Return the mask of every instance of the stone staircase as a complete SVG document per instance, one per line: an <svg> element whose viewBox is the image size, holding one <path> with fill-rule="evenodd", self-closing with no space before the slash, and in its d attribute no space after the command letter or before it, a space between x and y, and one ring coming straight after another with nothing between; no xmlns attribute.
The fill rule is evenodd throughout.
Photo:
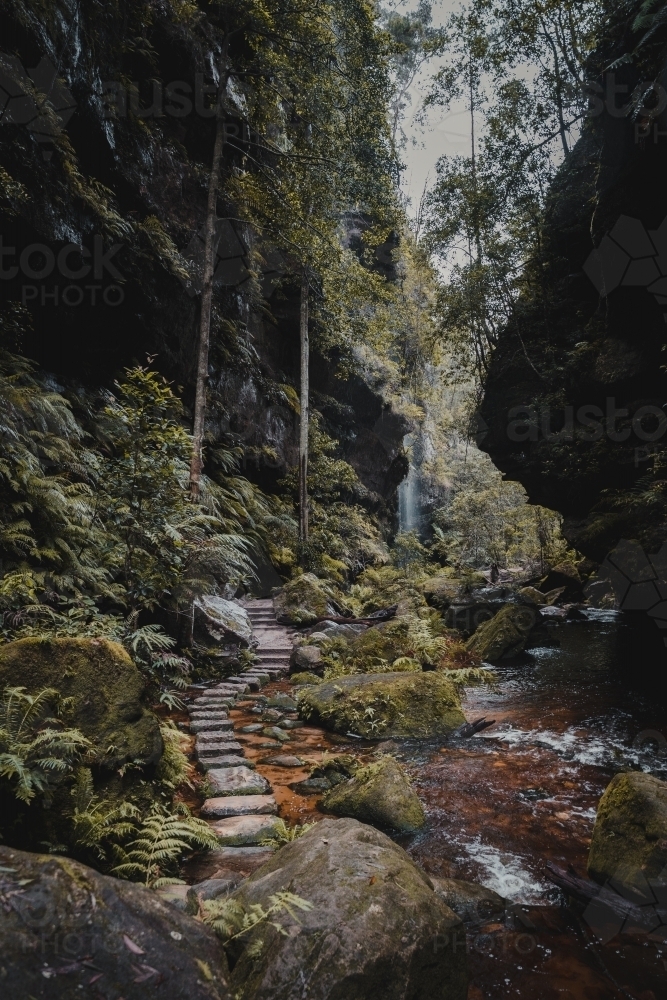
<svg viewBox="0 0 667 1000"><path fill-rule="evenodd" d="M255 650L257 661L239 674L207 689L189 705L190 731L196 735L195 752L200 765L206 773L211 793L202 806L201 816L208 821L223 845L230 847L257 844L271 835L276 823L278 807L269 783L244 756L244 746L235 738L233 721L229 717L229 711L240 698L250 697L267 683L281 679L288 672L292 643L290 631L276 621L272 599L249 601L244 605L253 625L253 633L258 645Z"/></svg>

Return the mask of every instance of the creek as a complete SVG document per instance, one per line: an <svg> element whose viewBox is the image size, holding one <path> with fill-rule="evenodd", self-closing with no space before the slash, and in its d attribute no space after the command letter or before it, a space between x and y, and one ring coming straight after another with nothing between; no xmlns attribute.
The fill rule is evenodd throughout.
<svg viewBox="0 0 667 1000"><path fill-rule="evenodd" d="M667 746L664 710L653 694L636 686L645 667L631 625L614 611L587 610L582 621L548 624L557 645L537 649L497 669L497 686L467 688L463 706L468 720L484 716L497 720L494 726L468 740L384 744L383 748L405 762L428 815L427 828L417 835L397 838L417 863L430 875L479 881L511 901L505 921L479 924L469 932L470 1000L519 997L523 1000L600 1000L628 997L638 1000L667 999L667 948L661 937L624 931L603 944L594 934L595 922L585 913L571 908L545 875L545 862L551 861L585 875L587 853L599 798L614 774L624 768L641 769L667 779ZM307 727L291 733L290 749L312 765L325 753L350 752L369 760L377 745ZM307 769L290 772L257 764L271 782L283 816L292 823L321 818L316 797L299 795L289 787L309 774ZM252 721L248 706L232 713L238 723ZM247 755L259 761L253 738L247 738ZM290 690L283 681L264 690Z"/></svg>

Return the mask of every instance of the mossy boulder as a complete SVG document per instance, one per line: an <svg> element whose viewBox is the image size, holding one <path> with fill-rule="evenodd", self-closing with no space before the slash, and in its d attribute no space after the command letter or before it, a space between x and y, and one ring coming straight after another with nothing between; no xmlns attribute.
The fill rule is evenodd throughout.
<svg viewBox="0 0 667 1000"><path fill-rule="evenodd" d="M0 845L0 891L10 903L4 907L0 929L2 996L8 1000L76 1000L83 997L123 997L127 1000L142 1000L154 994L165 1000L229 1000L228 969L224 951L213 932L147 888L101 874L68 858L23 852Z"/></svg>
<svg viewBox="0 0 667 1000"><path fill-rule="evenodd" d="M322 678L318 676L318 675L308 671L304 671L290 675L290 682L294 685L316 685L322 683Z"/></svg>
<svg viewBox="0 0 667 1000"><path fill-rule="evenodd" d="M231 897L246 913L254 904L269 908L272 895L288 890L312 905L308 911L295 910L299 922L281 913L282 933L268 922L230 943L228 950L233 966L231 989L237 1000L287 1000L303 996L311 1000L466 1000L467 988L465 936L459 920L433 890L431 881L388 836L351 818L320 821L302 837L284 847L240 885Z"/></svg>
<svg viewBox="0 0 667 1000"><path fill-rule="evenodd" d="M300 690L297 697L302 717L318 722L326 728L343 733L351 732L367 738L410 737L428 738L445 736L466 722L461 709L459 695L456 686L439 671L425 672L351 675Z"/></svg>
<svg viewBox="0 0 667 1000"><path fill-rule="evenodd" d="M311 573L306 573L288 582L274 595L273 602L278 622L285 624L307 625L327 616L336 616L339 612L338 607L326 583Z"/></svg>
<svg viewBox="0 0 667 1000"><path fill-rule="evenodd" d="M322 652L318 646L314 645L301 645L294 648L290 657L290 667L293 672L313 672L321 666Z"/></svg>
<svg viewBox="0 0 667 1000"><path fill-rule="evenodd" d="M589 855L588 870L590 877L601 883L611 879L630 884L659 876L667 867L667 783L651 775L638 772L617 773L600 799Z"/></svg>
<svg viewBox="0 0 667 1000"><path fill-rule="evenodd" d="M535 609L523 604L507 604L490 620L482 623L466 643L466 649L484 662L494 663L502 659L510 659L524 650L529 635L538 622L538 615Z"/></svg>
<svg viewBox="0 0 667 1000"><path fill-rule="evenodd" d="M357 770L349 781L339 784L326 793L322 801L322 807L335 815L354 818L377 827L402 832L411 832L422 828L426 820L422 804L414 791L404 770L396 760L389 757Z"/></svg>
<svg viewBox="0 0 667 1000"><path fill-rule="evenodd" d="M161 756L163 747L157 717L142 704L144 681L141 674L121 644L104 639L57 638L47 640L27 638L8 643L0 648L0 686L24 686L32 695L47 687L56 688L63 697L72 698L72 706L64 714L68 724L77 728L99 748L96 763L115 770L131 761L145 765L157 763Z"/></svg>
<svg viewBox="0 0 667 1000"><path fill-rule="evenodd" d="M446 611L452 603L456 603L464 588L463 581L442 575L437 575L426 580L423 586L423 595L429 605L441 611Z"/></svg>

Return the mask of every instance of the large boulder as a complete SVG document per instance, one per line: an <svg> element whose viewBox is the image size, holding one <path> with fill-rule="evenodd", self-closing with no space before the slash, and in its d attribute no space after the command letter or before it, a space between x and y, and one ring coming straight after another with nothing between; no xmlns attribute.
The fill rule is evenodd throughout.
<svg viewBox="0 0 667 1000"><path fill-rule="evenodd" d="M248 647L252 639L252 624L247 612L241 605L214 595L204 595L195 600L193 605L194 623L194 634L196 639L206 645L222 643L233 643Z"/></svg>
<svg viewBox="0 0 667 1000"><path fill-rule="evenodd" d="M480 923L487 922L492 919L502 919L507 905L506 900L494 891L479 884L457 879L433 877L432 881L436 892L449 908L455 913L466 923Z"/></svg>
<svg viewBox="0 0 667 1000"><path fill-rule="evenodd" d="M5 901L0 928L2 996L19 1000L76 1000L81 997L122 997L126 1000L143 1000L154 993L164 1000L229 1000L227 959L219 942L210 930L165 901L149 888L105 876L68 858L27 853L0 845L0 890Z"/></svg>
<svg viewBox="0 0 667 1000"><path fill-rule="evenodd" d="M267 922L232 943L229 950L233 963L231 987L238 1000L291 1000L303 997L314 1000L465 1000L467 993L465 941L460 921L434 892L430 880L392 840L376 830L351 819L323 820L299 839L283 847L231 895L247 911L256 904L269 908L271 896L287 890L310 903L313 909L298 913L299 924L288 915L280 915L283 933Z"/></svg>
<svg viewBox="0 0 667 1000"><path fill-rule="evenodd" d="M299 690L297 697L301 716L318 722L326 728L343 733L350 732L367 738L392 737L444 737L465 723L457 688L441 671L351 675Z"/></svg>
<svg viewBox="0 0 667 1000"><path fill-rule="evenodd" d="M606 789L600 801L589 854L588 871L591 877L601 883L611 879L630 884L635 882L658 877L667 869L667 783L651 775L639 772L618 773Z"/></svg>
<svg viewBox="0 0 667 1000"><path fill-rule="evenodd" d="M328 616L338 616L341 609L336 603L326 583L311 573L305 573L289 582L273 596L274 607L278 621L284 624L309 625Z"/></svg>
<svg viewBox="0 0 667 1000"><path fill-rule="evenodd" d="M157 763L162 753L162 743L157 717L142 704L144 679L126 651L120 644L103 639L56 638L47 640L28 637L0 646L0 687L23 686L32 695L48 687L54 688L73 701L64 716L68 724L81 730L98 748L97 764L116 769L131 762L145 765Z"/></svg>
<svg viewBox="0 0 667 1000"><path fill-rule="evenodd" d="M415 831L424 826L426 820L422 804L414 791L404 770L394 758L388 757L358 770L349 781L337 785L325 794L321 804L325 810L338 816L351 817L374 826L404 832Z"/></svg>
<svg viewBox="0 0 667 1000"><path fill-rule="evenodd" d="M466 649L477 656L484 662L494 663L502 659L510 659L524 650L530 634L539 619L534 608L521 604L509 604L504 607L490 620L483 623L466 643Z"/></svg>

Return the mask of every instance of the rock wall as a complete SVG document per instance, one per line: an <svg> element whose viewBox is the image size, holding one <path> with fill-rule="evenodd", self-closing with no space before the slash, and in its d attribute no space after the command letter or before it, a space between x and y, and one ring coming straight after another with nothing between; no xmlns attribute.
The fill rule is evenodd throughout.
<svg viewBox="0 0 667 1000"><path fill-rule="evenodd" d="M47 7L25 0L6 12L0 58L0 228L3 255L0 287L3 346L32 358L76 404L86 391L112 386L124 367L154 358L152 364L182 389L186 406L192 404L198 311L196 284L214 133L213 112L207 106L221 39L205 16L188 4L144 2L120 8L58 0ZM259 245L223 192L220 224L211 351L210 429L219 442L243 447L245 475L270 490L297 459L298 287L275 288L289 264L273 250ZM324 415L326 429L341 442L340 454L359 471L376 507L392 516L397 486L405 471L401 443L406 428L373 388L358 377L339 378L339 359L313 353L313 400ZM230 113L228 127L240 142L225 145L223 177L240 164L244 149L242 118ZM350 242L360 241L364 220L350 219ZM377 253L380 269L392 257ZM259 281L249 274L253 262Z"/></svg>
<svg viewBox="0 0 667 1000"><path fill-rule="evenodd" d="M631 52L639 39L630 29L639 4L624 6L612 15L591 58L589 78L597 82L581 138L557 175L547 206L541 252L526 268L523 292L510 324L502 331L487 380L481 414L485 426L479 444L507 476L524 484L532 501L559 510L565 515L564 531L570 542L586 555L599 562L621 537L638 538L647 551L655 551L667 535L666 511L643 488L641 479L658 479L667 434L665 360L667 333L667 195L664 180L667 163L667 74L665 70L664 37L660 35L635 59L604 69ZM654 88L636 113L627 105L635 87L649 80Z"/></svg>

